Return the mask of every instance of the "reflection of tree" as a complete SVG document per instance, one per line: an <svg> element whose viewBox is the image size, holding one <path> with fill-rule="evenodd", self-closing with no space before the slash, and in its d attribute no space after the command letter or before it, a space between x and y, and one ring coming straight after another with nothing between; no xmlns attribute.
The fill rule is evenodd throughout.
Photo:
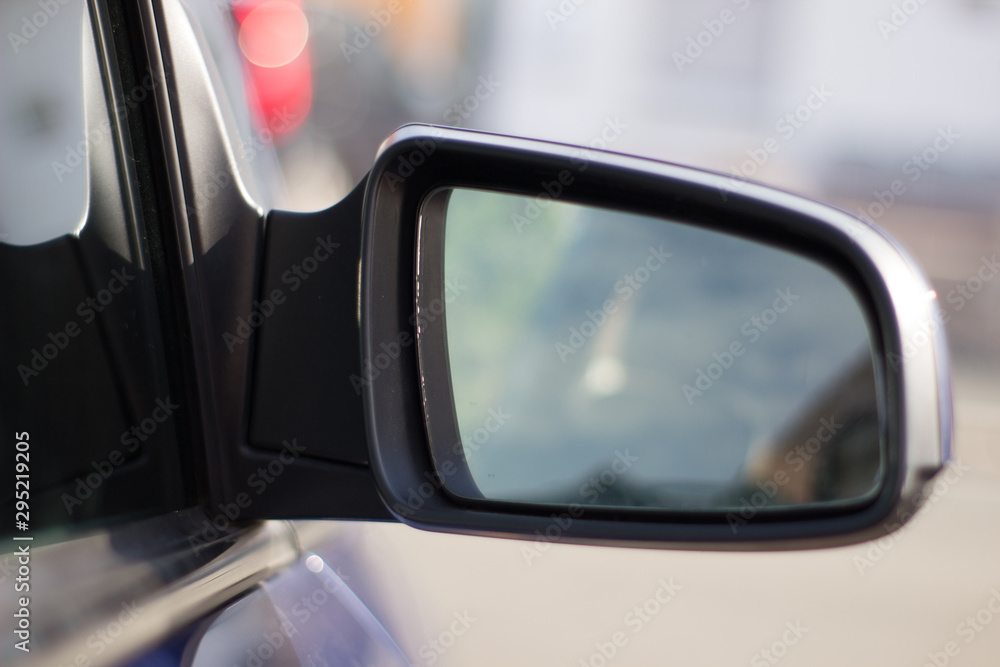
<svg viewBox="0 0 1000 667"><path fill-rule="evenodd" d="M880 442L877 400L871 355L867 348L860 352L847 370L821 391L808 408L799 413L772 437L760 442L749 452L743 475L743 487L734 498L748 497L756 492L777 489L769 505L798 504L856 499L873 489L880 466Z"/></svg>

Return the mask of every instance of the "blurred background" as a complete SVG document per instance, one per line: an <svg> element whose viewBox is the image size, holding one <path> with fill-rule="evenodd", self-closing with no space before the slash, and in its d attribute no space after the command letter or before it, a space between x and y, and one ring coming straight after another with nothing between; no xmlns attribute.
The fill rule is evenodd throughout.
<svg viewBox="0 0 1000 667"><path fill-rule="evenodd" d="M306 75L292 91L257 100L257 130L273 127L282 103L305 114L272 134L285 184L280 205L310 211L335 204L366 173L381 141L403 122L435 123L590 146L710 169L766 183L841 207L888 230L924 267L939 294L953 357L958 482L943 486L910 526L879 543L814 552L733 554L591 548L427 534L399 525L343 525L383 584L387 598L412 596L421 613L398 619L402 644L425 664L775 664L920 664L955 639L960 664L993 664L1000 651L1000 621L961 636L960 622L984 608L1000 584L1000 293L995 262L1000 242L1000 7L996 0L867 1L717 0L706 2L608 0L305 0L309 26ZM632 623L664 580L681 586L675 598L640 623ZM788 623L800 623L808 630L778 652L763 654L781 640ZM468 612L476 621L460 636L446 636L454 615ZM620 630L628 641L610 659L601 649ZM251 6L234 6L237 19Z"/></svg>
<svg viewBox="0 0 1000 667"><path fill-rule="evenodd" d="M304 0L310 27L311 104L304 119L275 138L287 189L284 205L299 210L316 210L336 203L366 172L379 145L397 126L410 122L434 123L602 148L733 174L736 178L756 180L839 206L887 229L915 255L939 289L956 355L975 366L1000 361L997 293L989 282L945 297L972 277L996 247L1000 175L1000 2L969 0L920 4L911 16L898 3L737 1L699 3L623 1L617 3L429 0L393 3L374 0Z"/></svg>

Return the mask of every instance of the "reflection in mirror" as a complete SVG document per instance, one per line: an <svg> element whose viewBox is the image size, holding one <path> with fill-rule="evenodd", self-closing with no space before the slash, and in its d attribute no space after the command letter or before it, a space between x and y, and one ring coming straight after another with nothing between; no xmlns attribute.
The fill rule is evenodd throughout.
<svg viewBox="0 0 1000 667"><path fill-rule="evenodd" d="M481 496L493 500L579 505L743 511L859 501L877 492L883 471L872 345L865 315L848 284L829 268L786 250L681 223L554 201L457 188L446 198L444 276L447 297L443 321L460 445L455 446Z"/></svg>

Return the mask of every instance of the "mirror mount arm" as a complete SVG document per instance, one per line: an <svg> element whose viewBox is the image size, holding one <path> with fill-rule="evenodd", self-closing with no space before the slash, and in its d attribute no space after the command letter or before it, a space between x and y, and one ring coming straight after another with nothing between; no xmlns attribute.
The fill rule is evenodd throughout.
<svg viewBox="0 0 1000 667"><path fill-rule="evenodd" d="M278 453L291 433L303 449L302 462L333 469L337 483L286 491L282 514L288 517L330 517L364 519L387 519L392 518L379 498L368 463L367 440L362 401L363 375L359 350L358 296L362 214L367 175L341 202L325 210L309 213L271 211L266 218L264 251L257 300L245 327L256 337L250 397L251 412L248 440L251 447Z"/></svg>

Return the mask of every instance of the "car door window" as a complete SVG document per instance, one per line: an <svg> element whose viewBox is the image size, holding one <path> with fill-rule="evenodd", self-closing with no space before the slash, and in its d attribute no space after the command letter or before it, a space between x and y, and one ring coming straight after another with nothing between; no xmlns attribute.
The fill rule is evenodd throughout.
<svg viewBox="0 0 1000 667"><path fill-rule="evenodd" d="M4 90L0 102L0 353L0 432L4 432L3 452L7 452L14 434L30 444L30 515L26 528L14 525L14 485L2 485L3 531L35 531L168 511L193 503L193 476L185 471L185 456L178 436L191 407L169 379L164 310L156 282L163 251L155 243L159 221L143 218L136 167L150 158L135 151L123 123L136 122L144 105L151 102L153 79L144 71L127 90L117 78L113 46L102 40L86 3L40 3L17 0L4 3L0 12L7 41L0 63ZM4 455L4 471L15 462Z"/></svg>

